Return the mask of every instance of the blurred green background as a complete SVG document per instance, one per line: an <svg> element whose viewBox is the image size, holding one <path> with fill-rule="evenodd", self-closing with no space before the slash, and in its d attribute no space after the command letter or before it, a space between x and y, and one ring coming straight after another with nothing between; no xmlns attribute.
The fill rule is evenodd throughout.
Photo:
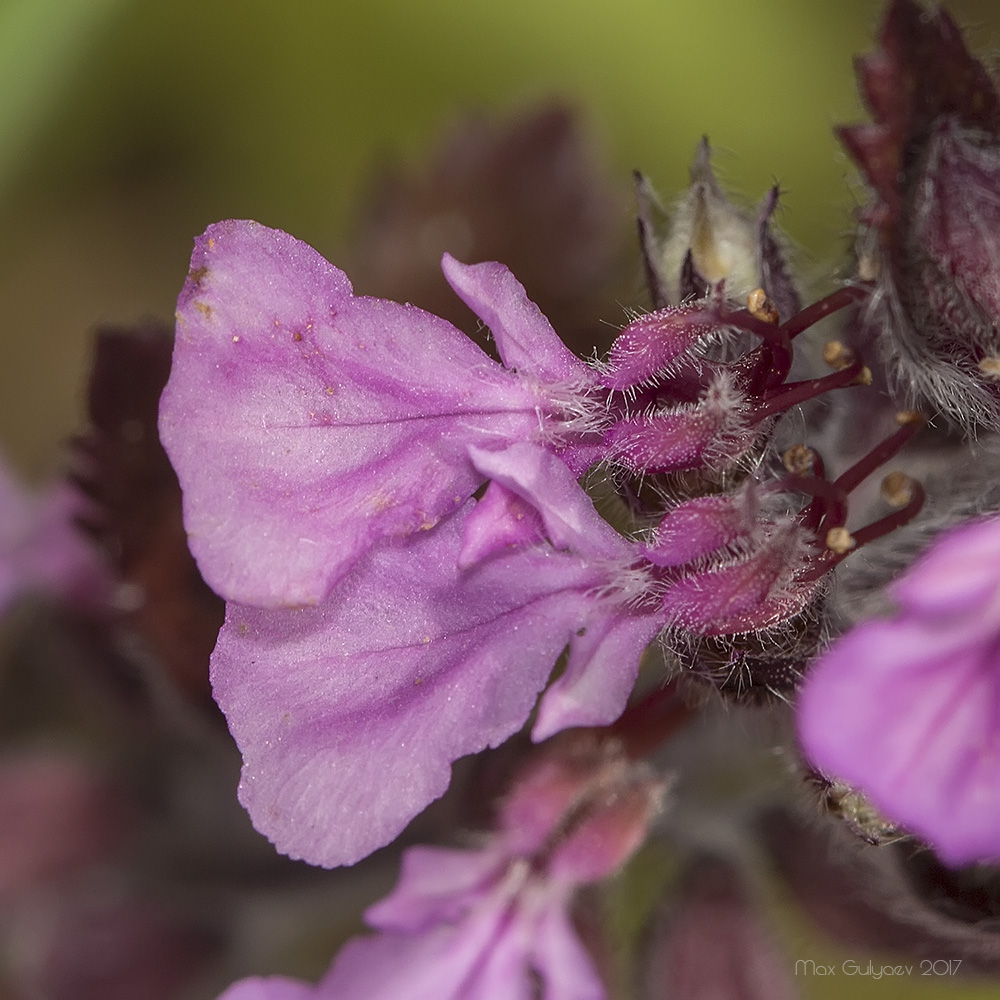
<svg viewBox="0 0 1000 1000"><path fill-rule="evenodd" d="M880 5L872 0L703 0L698 4L664 0L508 0L503 5L475 0L367 1L263 0L2 0L0 10L0 303L4 358L0 374L0 441L19 467L34 477L53 466L59 443L78 424L81 375L92 325L153 315L170 318L194 237L215 219L247 216L290 231L334 256L374 167L389 157L417 163L458 112L471 107L509 111L554 94L579 103L625 192L631 168L641 166L667 198L684 187L692 149L703 132L713 140L718 171L733 188L755 201L776 178L786 191L782 224L804 250L805 270L815 275L830 271L844 250L854 197L848 182L853 173L829 131L831 124L860 117L851 64L852 55L867 50ZM988 0L963 0L951 7L979 50L995 45L1000 15Z"/></svg>
<svg viewBox="0 0 1000 1000"><path fill-rule="evenodd" d="M0 3L0 443L21 470L35 478L58 464L60 443L78 426L90 333L96 322L128 322L149 314L168 319L186 271L192 238L218 218L251 217L294 233L335 258L375 168L389 159L417 166L458 113L474 107L512 112L554 94L579 104L624 193L633 167L641 167L668 199L685 186L691 153L703 132L712 138L718 171L732 189L754 201L777 179L786 192L781 222L800 248L808 278L833 273L846 248L857 191L852 170L831 133L831 124L859 119L851 56L868 50L880 5L872 0L702 0L699 4L664 0L508 0L503 4L466 0L332 2L251 0L6 0ZM811 981L800 982L806 996L878 997L996 997L996 987L963 991L945 982ZM976 49L989 52L997 45L1000 13L992 0L965 0L949 5ZM832 962L845 958L789 919L790 956Z"/></svg>

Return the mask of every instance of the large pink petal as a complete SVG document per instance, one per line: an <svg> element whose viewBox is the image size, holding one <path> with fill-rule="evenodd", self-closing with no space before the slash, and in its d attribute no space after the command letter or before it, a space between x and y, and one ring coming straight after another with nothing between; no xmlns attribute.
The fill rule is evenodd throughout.
<svg viewBox="0 0 1000 1000"><path fill-rule="evenodd" d="M209 584L228 599L268 607L309 605L321 601L346 570L378 539L417 532L458 507L483 481L467 459L467 445L494 446L538 434L537 398L533 391L490 359L452 325L414 307L353 295L347 277L304 243L253 222L231 221L213 226L197 241L187 282L180 297L173 369L161 403L160 433L184 488L186 525L192 549Z"/></svg>
<svg viewBox="0 0 1000 1000"><path fill-rule="evenodd" d="M240 797L255 823L285 853L327 866L352 863L396 836L409 820L447 788L452 760L501 742L523 725L560 652L577 629L587 626L594 607L585 594L604 583L603 571L571 555L543 547L493 557L465 571L456 566L465 517L460 514L400 544L375 548L322 607L275 612L231 605L212 662L213 689L245 758Z"/></svg>

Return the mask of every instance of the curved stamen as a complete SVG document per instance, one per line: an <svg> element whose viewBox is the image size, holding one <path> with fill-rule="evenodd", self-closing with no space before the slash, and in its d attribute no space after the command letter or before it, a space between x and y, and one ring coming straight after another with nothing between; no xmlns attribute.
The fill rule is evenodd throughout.
<svg viewBox="0 0 1000 1000"><path fill-rule="evenodd" d="M901 411L896 414L896 420L900 427L896 432L878 444L867 454L844 472L835 480L835 484L847 494L854 490L860 483L891 458L905 445L924 424L924 417L915 411Z"/></svg>
<svg viewBox="0 0 1000 1000"><path fill-rule="evenodd" d="M848 505L848 493L835 483L831 483L822 476L792 476L782 480L790 490L811 495L814 499L799 514L798 518L803 527L815 532L819 531L823 523L841 524L846 520Z"/></svg>
<svg viewBox="0 0 1000 1000"><path fill-rule="evenodd" d="M850 553L888 534L912 520L920 511L924 503L925 493L921 484L918 480L907 477L908 502L897 510L852 533L848 533L842 526L830 529L827 535L826 548L817 556L809 570L797 577L798 582L805 583L818 579L836 566ZM895 490L899 488L898 479L893 485Z"/></svg>
<svg viewBox="0 0 1000 1000"><path fill-rule="evenodd" d="M870 289L856 286L846 286L813 303L782 324L781 328L789 339L793 339L806 329L835 312L853 303L869 297Z"/></svg>
<svg viewBox="0 0 1000 1000"><path fill-rule="evenodd" d="M855 384L866 384L870 377L868 370L859 360L842 370L821 378L806 380L785 385L765 395L761 404L754 409L754 417L758 421L775 414L783 412L791 407L805 402L833 389L846 387Z"/></svg>
<svg viewBox="0 0 1000 1000"><path fill-rule="evenodd" d="M921 511L925 498L925 492L920 481L911 478L909 483L910 499L905 505L880 519L853 533L856 544L859 547L886 535L912 520Z"/></svg>
<svg viewBox="0 0 1000 1000"><path fill-rule="evenodd" d="M789 447L782 455L782 462L786 470L796 476L807 476L811 475L825 479L825 466L821 456L816 450L804 444L799 444Z"/></svg>

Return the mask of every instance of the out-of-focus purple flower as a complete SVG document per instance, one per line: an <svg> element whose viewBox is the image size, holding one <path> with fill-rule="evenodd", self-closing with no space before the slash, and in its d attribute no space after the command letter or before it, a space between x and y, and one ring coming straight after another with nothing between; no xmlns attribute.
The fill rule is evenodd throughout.
<svg viewBox="0 0 1000 1000"><path fill-rule="evenodd" d="M53 912L43 907L24 917L19 932L19 948L13 957L13 979L19 989L18 996L65 1000L173 1000L201 972L216 943L211 931L180 922L166 905L105 895L67 892Z"/></svg>
<svg viewBox="0 0 1000 1000"><path fill-rule="evenodd" d="M173 369L161 402L160 434L181 481L190 546L208 583L227 599L268 607L316 605L371 546L384 537L406 538L458 509L484 480L468 459L469 446L499 448L520 440L540 441L562 452L590 429L584 397L594 372L570 353L509 271L497 263L467 267L447 258L444 272L458 293L491 329L507 368L497 364L450 324L415 307L353 295L348 278L303 242L252 222L230 221L211 226L197 242L185 288L180 297ZM590 459L567 457L580 473Z"/></svg>
<svg viewBox="0 0 1000 1000"><path fill-rule="evenodd" d="M317 988L305 983L280 976L274 976L244 980L234 984L221 995L219 1000L317 1000L318 995Z"/></svg>
<svg viewBox="0 0 1000 1000"><path fill-rule="evenodd" d="M719 861L702 860L691 867L674 911L650 936L649 957L642 996L648 1000L794 1000L797 996L791 966L768 932L737 870Z"/></svg>
<svg viewBox="0 0 1000 1000"><path fill-rule="evenodd" d="M601 319L618 314L621 288L631 283L631 266L624 263L626 242L631 233L626 218L626 193L605 169L582 115L560 102L546 102L504 118L476 113L462 117L446 132L430 162L417 170L391 166L376 180L370 203L361 209L358 233L345 268L358 289L400 302L412 302L472 334L477 321L455 298L441 274L440 259L445 250L462 259L502 261L516 274L565 340L577 353L587 353L609 333Z"/></svg>
<svg viewBox="0 0 1000 1000"><path fill-rule="evenodd" d="M6 759L0 766L0 900L6 902L40 884L50 883L106 859L121 843L126 829L127 809L121 796L109 781L76 758L52 753L37 753Z"/></svg>
<svg viewBox="0 0 1000 1000"><path fill-rule="evenodd" d="M20 483L4 461L0 458L0 614L6 612L18 598L34 592L81 610L98 609L110 593L110 578L96 550L84 537L74 523L87 507L84 498L68 483L58 481L35 497Z"/></svg>
<svg viewBox="0 0 1000 1000"><path fill-rule="evenodd" d="M889 817L928 841L944 861L953 865L1000 858L1000 520L993 518L958 528L938 541L890 590L900 609L894 618L866 623L846 635L811 669L798 701L799 738L807 757L820 770L859 788Z"/></svg>
<svg viewBox="0 0 1000 1000"><path fill-rule="evenodd" d="M140 814L119 783L74 755L50 750L7 755L0 763L0 910L3 914L3 945L6 956L2 995L53 1000L167 1000L194 977L217 946L216 936L206 925L154 900L148 886L136 893L136 878L124 856L135 856Z"/></svg>
<svg viewBox="0 0 1000 1000"><path fill-rule="evenodd" d="M641 844L662 797L663 787L644 766L635 766L588 734L554 746L526 775L500 810L498 831L479 850L415 847L404 853L401 877L393 893L367 911L366 920L379 933L349 942L314 991L288 979L254 979L233 986L221 1000L477 1000L519 1000L539 993L550 1000L604 1000L606 993L593 962L576 933L569 914L574 891L613 874Z"/></svg>

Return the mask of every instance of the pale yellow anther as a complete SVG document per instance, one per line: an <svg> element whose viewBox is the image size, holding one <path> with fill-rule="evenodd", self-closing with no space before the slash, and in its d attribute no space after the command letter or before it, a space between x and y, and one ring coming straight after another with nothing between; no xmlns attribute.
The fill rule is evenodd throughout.
<svg viewBox="0 0 1000 1000"><path fill-rule="evenodd" d="M978 367L981 373L992 379L1000 379L1000 357L985 357L978 362Z"/></svg>
<svg viewBox="0 0 1000 1000"><path fill-rule="evenodd" d="M910 410L898 411L895 415L895 422L901 426L907 426L912 424L921 423L925 420L921 412Z"/></svg>
<svg viewBox="0 0 1000 1000"><path fill-rule="evenodd" d="M852 383L852 385L867 386L871 385L873 378L871 370L866 366L864 366Z"/></svg>
<svg viewBox="0 0 1000 1000"><path fill-rule="evenodd" d="M858 277L861 281L868 282L873 282L877 281L881 273L881 262L876 254L869 252L862 252L858 257Z"/></svg>
<svg viewBox="0 0 1000 1000"><path fill-rule="evenodd" d="M787 449L782 455L783 466L792 474L802 476L812 474L816 455L812 448L804 444L796 444Z"/></svg>
<svg viewBox="0 0 1000 1000"><path fill-rule="evenodd" d="M827 548L839 555L843 555L853 549L856 545L855 539L851 535L846 528L842 526L838 526L830 529L827 533L825 543Z"/></svg>
<svg viewBox="0 0 1000 1000"><path fill-rule="evenodd" d="M836 370L843 370L856 362L856 354L850 347L838 340L830 340L824 346L822 357L825 363Z"/></svg>
<svg viewBox="0 0 1000 1000"><path fill-rule="evenodd" d="M780 320L778 309L762 288L757 288L749 293L747 300L747 310L757 320L776 326Z"/></svg>
<svg viewBox="0 0 1000 1000"><path fill-rule="evenodd" d="M913 498L912 479L901 471L893 471L883 478L880 491L883 500L889 505L895 508L902 508L908 505Z"/></svg>

